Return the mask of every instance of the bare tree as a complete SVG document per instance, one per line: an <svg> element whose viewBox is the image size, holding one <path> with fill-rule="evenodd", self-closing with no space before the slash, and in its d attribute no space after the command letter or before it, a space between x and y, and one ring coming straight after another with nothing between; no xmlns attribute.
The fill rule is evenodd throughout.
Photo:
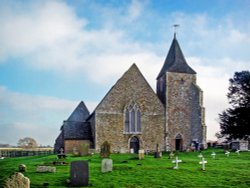
<svg viewBox="0 0 250 188"><path fill-rule="evenodd" d="M26 137L22 139L19 139L18 144L17 142L18 147L24 148L28 149L26 148L34 148L38 147L38 145L35 139L28 137Z"/></svg>

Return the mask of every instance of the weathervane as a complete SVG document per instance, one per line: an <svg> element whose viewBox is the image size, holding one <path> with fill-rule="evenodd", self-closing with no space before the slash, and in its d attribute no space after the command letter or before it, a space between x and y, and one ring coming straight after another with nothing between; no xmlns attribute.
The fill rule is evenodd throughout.
<svg viewBox="0 0 250 188"><path fill-rule="evenodd" d="M177 28L181 26L179 24L175 24L173 25L174 29L174 38L176 38Z"/></svg>

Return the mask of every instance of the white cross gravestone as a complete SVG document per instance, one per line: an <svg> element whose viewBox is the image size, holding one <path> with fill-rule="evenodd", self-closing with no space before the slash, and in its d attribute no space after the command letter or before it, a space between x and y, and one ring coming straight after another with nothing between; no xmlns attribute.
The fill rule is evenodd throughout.
<svg viewBox="0 0 250 188"><path fill-rule="evenodd" d="M236 150L235 152L239 155L240 155L240 150Z"/></svg>
<svg viewBox="0 0 250 188"><path fill-rule="evenodd" d="M176 160L174 160L171 162L176 164L175 168L174 166L173 169L178 169L179 167L178 168L178 163L182 162L182 160L178 160L178 156L176 156Z"/></svg>
<svg viewBox="0 0 250 188"><path fill-rule="evenodd" d="M229 151L226 151L225 154L228 158L230 153Z"/></svg>
<svg viewBox="0 0 250 188"><path fill-rule="evenodd" d="M203 155L201 153L197 156L200 158L203 158Z"/></svg>
<svg viewBox="0 0 250 188"><path fill-rule="evenodd" d="M205 160L202 156L202 161L198 163L202 165L202 170L205 170L205 164L208 162L206 161Z"/></svg>
<svg viewBox="0 0 250 188"><path fill-rule="evenodd" d="M215 159L216 153L215 152L211 152L213 153L211 154L213 158L214 159Z"/></svg>

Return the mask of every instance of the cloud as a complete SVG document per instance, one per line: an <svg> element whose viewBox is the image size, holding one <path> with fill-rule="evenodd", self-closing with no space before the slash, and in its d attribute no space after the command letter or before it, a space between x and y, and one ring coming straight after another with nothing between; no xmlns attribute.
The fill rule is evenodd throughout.
<svg viewBox="0 0 250 188"><path fill-rule="evenodd" d="M2 131L0 133L0 143L8 143L15 144L20 138L28 136L35 138L40 144L46 145L48 144L53 145L53 142L58 135L62 122L68 118L72 112L76 107L80 101L73 101L60 99L55 97L41 96L34 96L10 91L4 87L0 85L0 113L1 121L0 126ZM84 101L91 112L94 109L97 103L90 101Z"/></svg>

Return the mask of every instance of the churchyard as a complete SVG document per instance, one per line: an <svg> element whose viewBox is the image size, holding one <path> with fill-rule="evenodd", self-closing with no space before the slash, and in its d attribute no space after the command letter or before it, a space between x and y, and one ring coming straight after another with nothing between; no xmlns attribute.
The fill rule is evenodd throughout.
<svg viewBox="0 0 250 188"><path fill-rule="evenodd" d="M96 154L80 157L69 155L64 159L57 159L57 155L24 157L12 158L5 158L0 160L0 187L3 187L8 177L21 170L24 176L30 180L30 187L38 188L41 187L67 187L69 181L75 181L74 178L81 181L88 181L88 187L120 187L128 188L145 187L177 187L250 187L250 151L240 152L231 151L230 155L226 155L223 149L209 149L201 152L177 152L178 160L176 155L169 155L169 153L164 153L159 157L152 154L145 154L140 161L137 154L111 154L108 160L101 158L100 154ZM89 172L83 172L88 168ZM83 177L81 179L81 173L83 173ZM85 162L76 162L78 161L87 161ZM80 179L77 178L80 174Z"/></svg>

